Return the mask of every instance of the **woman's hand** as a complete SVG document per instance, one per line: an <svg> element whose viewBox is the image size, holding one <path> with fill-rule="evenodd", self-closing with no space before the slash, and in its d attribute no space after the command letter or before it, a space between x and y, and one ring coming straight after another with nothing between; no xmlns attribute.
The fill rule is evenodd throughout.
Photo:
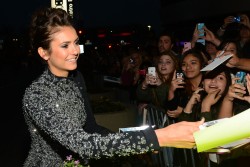
<svg viewBox="0 0 250 167"><path fill-rule="evenodd" d="M177 118L182 112L183 108L178 106L176 110L171 110L173 111L168 110L166 114L170 117L173 118Z"/></svg>
<svg viewBox="0 0 250 167"><path fill-rule="evenodd" d="M176 71L175 69L173 76L169 90L168 99L169 100L173 99L174 97L174 92L175 92L177 88L184 88L185 83L183 78L176 78Z"/></svg>
<svg viewBox="0 0 250 167"><path fill-rule="evenodd" d="M191 41L191 46L192 48L196 46L195 45L196 42L199 38L199 30L197 28L197 23L196 26L193 32L193 35Z"/></svg>
<svg viewBox="0 0 250 167"><path fill-rule="evenodd" d="M170 125L164 128L155 130L156 135L158 139L159 145L162 147L167 147L186 148L192 148L195 146L195 142L194 138L193 133L199 130L199 126L204 123L204 117L201 121L193 122L188 122L184 121L173 124Z"/></svg>
<svg viewBox="0 0 250 167"><path fill-rule="evenodd" d="M200 94L199 93L205 89L202 88L197 88L196 90L192 95L189 101L190 104L193 105L197 103L198 101L199 103L201 99L200 98Z"/></svg>
<svg viewBox="0 0 250 167"><path fill-rule="evenodd" d="M176 71L175 69L173 76L170 87L170 91L174 91L173 92L178 88L184 88L184 84L185 84L183 76L182 78L176 78Z"/></svg>
<svg viewBox="0 0 250 167"><path fill-rule="evenodd" d="M243 14L239 16L241 17L241 19L240 23L241 23L250 28L250 22L248 16L244 14Z"/></svg>
<svg viewBox="0 0 250 167"><path fill-rule="evenodd" d="M224 18L224 25L223 25L225 29L227 25L234 22L234 16L226 16L228 17Z"/></svg>
<svg viewBox="0 0 250 167"><path fill-rule="evenodd" d="M248 92L250 93L250 75L248 74L247 73L246 78L247 84L246 84ZM250 96L244 96L244 100L248 102L249 104L250 102Z"/></svg>
<svg viewBox="0 0 250 167"><path fill-rule="evenodd" d="M233 54L230 52L224 52L221 56L221 52L223 51L218 51L216 54L217 59L220 55L220 58L224 57L222 56L232 55L232 57L227 60L226 66L230 68L234 68L234 67L238 68L240 60L240 59L237 55Z"/></svg>
<svg viewBox="0 0 250 167"><path fill-rule="evenodd" d="M231 101L235 100L233 99L236 98L242 100L244 100L244 97L242 95L246 94L246 89L243 85L235 83L237 82L234 82L240 78L233 78L232 81L232 85L230 85L230 86L227 93L225 97L225 99L227 99Z"/></svg>
<svg viewBox="0 0 250 167"><path fill-rule="evenodd" d="M202 101L202 105L201 112L210 112L211 106L218 102L218 101L221 97L220 91L222 90L219 89L218 89L211 91Z"/></svg>
<svg viewBox="0 0 250 167"><path fill-rule="evenodd" d="M218 46L222 43L221 42L218 38L217 39L213 32L209 30L205 25L204 28L206 35L204 36L205 40L210 42L216 45L217 46Z"/></svg>
<svg viewBox="0 0 250 167"><path fill-rule="evenodd" d="M203 90L203 88L198 88L192 95L184 109L184 112L187 113L192 113L193 106L198 102L200 102L200 96L199 92Z"/></svg>
<svg viewBox="0 0 250 167"><path fill-rule="evenodd" d="M158 86L162 84L161 80L159 78L157 73L156 72L156 76L155 76L151 74L146 74L145 80L148 86L149 85L154 85Z"/></svg>

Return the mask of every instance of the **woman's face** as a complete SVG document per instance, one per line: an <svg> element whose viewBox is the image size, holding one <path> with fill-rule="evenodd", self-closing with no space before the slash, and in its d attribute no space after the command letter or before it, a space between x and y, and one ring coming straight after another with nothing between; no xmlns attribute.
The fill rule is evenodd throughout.
<svg viewBox="0 0 250 167"><path fill-rule="evenodd" d="M60 30L51 36L52 40L50 44L50 51L46 50L40 51L38 50L42 48L37 49L41 57L47 61L49 68L54 75L59 76L65 77L68 76L69 71L76 69L77 65L77 60L79 56L80 49L79 44L79 39L76 32L74 28L69 26L63 26L65 27L60 27Z"/></svg>
<svg viewBox="0 0 250 167"><path fill-rule="evenodd" d="M223 94L223 93L225 90L225 88L227 84L227 80L224 72L221 73L214 78L212 79L204 79L204 90L208 93L212 92L213 91L219 89L221 90L219 94Z"/></svg>
<svg viewBox="0 0 250 167"><path fill-rule="evenodd" d="M198 58L192 55L193 54L188 54L183 60L182 64L181 67L182 65L182 70L185 75L185 77L189 79L193 79L203 74L200 72L201 68L201 64Z"/></svg>
<svg viewBox="0 0 250 167"><path fill-rule="evenodd" d="M225 49L226 52L231 52L233 54L237 54L237 48L235 43L229 42L231 43L229 43L222 49Z"/></svg>
<svg viewBox="0 0 250 167"><path fill-rule="evenodd" d="M168 75L174 72L175 68L175 64L172 58L168 55L162 55L159 60L158 64L157 68L158 67L159 72L163 75Z"/></svg>

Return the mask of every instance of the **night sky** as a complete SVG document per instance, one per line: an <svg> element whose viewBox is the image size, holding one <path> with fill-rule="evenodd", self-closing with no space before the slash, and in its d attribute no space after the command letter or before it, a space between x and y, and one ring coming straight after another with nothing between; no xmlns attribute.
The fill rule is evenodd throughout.
<svg viewBox="0 0 250 167"><path fill-rule="evenodd" d="M158 0L127 0L123 1L111 0L106 1L98 0L90 0L92 1L81 0L75 1L74 2L75 6L74 10L75 16L85 27L108 26L126 25L133 24L149 24L153 26L159 26L160 18L159 12L160 6ZM44 6L50 6L51 2L50 0L27 0L23 1L17 0L7 0L1 2L0 9L0 15L1 19L0 23L0 27L11 27L15 30L19 30L25 27L29 24L32 13L37 9Z"/></svg>

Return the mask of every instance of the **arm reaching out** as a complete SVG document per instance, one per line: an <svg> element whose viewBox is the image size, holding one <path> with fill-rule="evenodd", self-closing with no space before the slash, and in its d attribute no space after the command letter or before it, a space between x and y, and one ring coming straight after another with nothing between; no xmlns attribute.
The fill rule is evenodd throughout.
<svg viewBox="0 0 250 167"><path fill-rule="evenodd" d="M187 148L193 148L195 145L194 136L193 138L193 133L199 130L199 126L204 123L204 117L201 121L193 122L189 122L183 121L178 123L172 124L164 128L155 130L158 140L160 146L163 147L168 147Z"/></svg>

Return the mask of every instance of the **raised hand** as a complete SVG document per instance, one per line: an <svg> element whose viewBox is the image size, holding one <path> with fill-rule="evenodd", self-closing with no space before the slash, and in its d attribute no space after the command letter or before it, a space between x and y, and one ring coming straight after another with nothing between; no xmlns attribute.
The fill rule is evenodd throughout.
<svg viewBox="0 0 250 167"><path fill-rule="evenodd" d="M215 104L221 97L220 92L221 90L219 89L218 89L211 91L202 101L202 107L201 112L210 112L210 110L211 106Z"/></svg>
<svg viewBox="0 0 250 167"><path fill-rule="evenodd" d="M248 74L247 73L246 78L247 84L246 84L248 92L250 92L250 75ZM244 96L244 100L248 102L249 104L250 102L250 96Z"/></svg>
<svg viewBox="0 0 250 167"><path fill-rule="evenodd" d="M176 90L176 89L180 88L184 88L185 82L183 78L177 78L176 75L176 71L175 69L173 76L169 90L168 100L170 100L174 97L174 93Z"/></svg>

